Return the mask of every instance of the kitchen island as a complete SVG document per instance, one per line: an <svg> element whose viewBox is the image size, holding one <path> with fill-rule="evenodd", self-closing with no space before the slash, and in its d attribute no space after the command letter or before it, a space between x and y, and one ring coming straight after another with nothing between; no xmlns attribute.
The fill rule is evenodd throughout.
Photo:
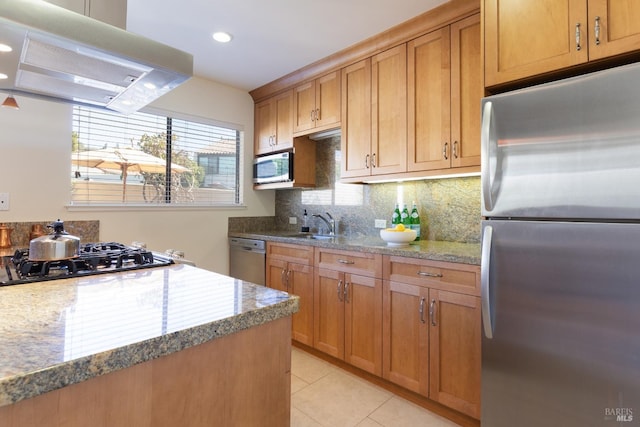
<svg viewBox="0 0 640 427"><path fill-rule="evenodd" d="M11 426L177 426L243 425L280 426L289 424L290 387L291 315L298 310L298 297L193 267L180 265L49 281L0 288L0 426Z"/></svg>

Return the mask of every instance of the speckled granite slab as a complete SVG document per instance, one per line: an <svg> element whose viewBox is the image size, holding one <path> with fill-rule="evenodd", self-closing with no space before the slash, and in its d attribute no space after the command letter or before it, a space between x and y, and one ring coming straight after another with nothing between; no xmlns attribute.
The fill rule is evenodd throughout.
<svg viewBox="0 0 640 427"><path fill-rule="evenodd" d="M72 384L194 346L245 329L291 315L298 311L299 297L186 265L175 265L167 267L11 286L0 288L0 407Z"/></svg>
<svg viewBox="0 0 640 427"><path fill-rule="evenodd" d="M388 246L380 237L370 236L340 237L324 240L318 240L295 237L291 237L299 234L284 231L258 232L247 233L228 231L229 237L241 237L286 243L301 244L321 247L400 256L475 265L480 265L481 255L481 249L480 244L427 240L413 242L407 246L397 247Z"/></svg>

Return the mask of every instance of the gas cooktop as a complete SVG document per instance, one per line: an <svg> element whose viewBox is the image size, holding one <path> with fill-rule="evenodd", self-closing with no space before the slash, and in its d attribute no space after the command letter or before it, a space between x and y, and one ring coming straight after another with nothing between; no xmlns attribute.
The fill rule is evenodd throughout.
<svg viewBox="0 0 640 427"><path fill-rule="evenodd" d="M70 259L47 261L39 261L29 260L29 249L19 249L12 255L2 257L2 267L0 271L0 286L5 286L92 275L166 266L174 263L172 258L155 253L142 248L128 246L113 242L104 243L88 243L80 246L78 256Z"/></svg>

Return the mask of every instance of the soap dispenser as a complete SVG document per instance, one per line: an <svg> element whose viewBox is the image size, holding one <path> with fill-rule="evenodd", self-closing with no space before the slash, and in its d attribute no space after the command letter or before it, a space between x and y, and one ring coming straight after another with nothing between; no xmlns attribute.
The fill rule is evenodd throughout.
<svg viewBox="0 0 640 427"><path fill-rule="evenodd" d="M305 208L302 219L302 223L301 232L309 232L308 220L308 216L307 211Z"/></svg>

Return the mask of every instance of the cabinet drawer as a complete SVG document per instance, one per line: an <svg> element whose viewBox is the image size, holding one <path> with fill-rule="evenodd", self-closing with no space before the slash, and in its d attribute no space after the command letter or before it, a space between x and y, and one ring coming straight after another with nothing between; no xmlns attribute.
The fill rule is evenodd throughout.
<svg viewBox="0 0 640 427"><path fill-rule="evenodd" d="M324 249L317 249L315 264L317 267L341 271L371 277L382 277L382 255L351 251L347 251Z"/></svg>
<svg viewBox="0 0 640 427"><path fill-rule="evenodd" d="M300 264L311 265L313 262L314 247L310 246L280 243L267 242L267 258L271 259L275 259L298 263Z"/></svg>
<svg viewBox="0 0 640 427"><path fill-rule="evenodd" d="M384 279L392 281L413 284L430 288L446 290L479 296L480 294L480 270L478 266L469 265L393 256L384 256Z"/></svg>

